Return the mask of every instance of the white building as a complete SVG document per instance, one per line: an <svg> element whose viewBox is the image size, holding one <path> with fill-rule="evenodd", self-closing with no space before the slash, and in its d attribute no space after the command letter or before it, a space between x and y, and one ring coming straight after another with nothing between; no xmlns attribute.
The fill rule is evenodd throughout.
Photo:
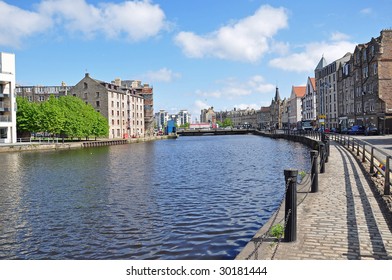
<svg viewBox="0 0 392 280"><path fill-rule="evenodd" d="M290 128L295 128L297 125L297 121L301 121L302 117L301 113L302 109L301 107L302 103L302 99L305 95L306 87L304 86L292 86L291 96L290 97L288 101L288 119L290 126Z"/></svg>
<svg viewBox="0 0 392 280"><path fill-rule="evenodd" d="M16 114L15 84L15 55L13 54L0 52L0 143L17 143Z"/></svg>
<svg viewBox="0 0 392 280"><path fill-rule="evenodd" d="M316 89L315 82L315 78L308 77L307 83L306 86L306 91L305 95L302 99L302 120L309 121L311 121L314 126L317 117L316 110L317 106L316 99L317 94Z"/></svg>

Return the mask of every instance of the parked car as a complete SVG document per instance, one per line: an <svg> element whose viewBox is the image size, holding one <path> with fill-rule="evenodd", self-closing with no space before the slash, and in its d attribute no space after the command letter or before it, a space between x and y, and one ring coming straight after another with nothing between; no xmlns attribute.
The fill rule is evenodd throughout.
<svg viewBox="0 0 392 280"><path fill-rule="evenodd" d="M340 133L343 134L347 134L348 132L348 128L344 127L343 126L340 130Z"/></svg>
<svg viewBox="0 0 392 280"><path fill-rule="evenodd" d="M378 132L378 128L374 126L370 126L368 127L367 127L365 131L365 135L376 135L380 134Z"/></svg>
<svg viewBox="0 0 392 280"><path fill-rule="evenodd" d="M355 125L350 128L349 127L348 134L351 135L356 135L365 134L365 127L363 126Z"/></svg>

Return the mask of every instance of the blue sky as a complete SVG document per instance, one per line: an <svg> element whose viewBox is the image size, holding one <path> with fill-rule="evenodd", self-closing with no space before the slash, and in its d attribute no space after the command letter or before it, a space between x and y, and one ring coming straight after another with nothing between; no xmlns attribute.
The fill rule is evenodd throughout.
<svg viewBox="0 0 392 280"><path fill-rule="evenodd" d="M188 109L197 119L201 109L213 106L217 111L238 108L269 106L275 93L275 86L279 87L281 97L289 97L293 85L305 85L308 76L313 76L315 67L323 54L329 63L354 50L356 44L369 42L372 37L377 37L382 29L392 28L392 0L305 1L279 0L273 1L251 0L159 0L131 1L113 0L109 1L77 0L34 0L30 1L0 1L0 51L16 53L16 81L21 85L59 85L63 81L72 86L82 79L86 71L94 78L110 82L118 77L122 79L136 79L154 86L154 103L155 111L162 109L174 114L182 109Z"/></svg>

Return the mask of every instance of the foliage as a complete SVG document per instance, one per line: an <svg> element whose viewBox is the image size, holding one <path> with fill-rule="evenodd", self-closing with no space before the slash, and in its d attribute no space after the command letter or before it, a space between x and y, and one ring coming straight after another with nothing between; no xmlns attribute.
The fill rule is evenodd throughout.
<svg viewBox="0 0 392 280"><path fill-rule="evenodd" d="M226 118L223 122L219 121L216 121L216 122L219 126L220 127L233 127L233 123L231 119L230 118Z"/></svg>
<svg viewBox="0 0 392 280"><path fill-rule="evenodd" d="M46 132L55 135L59 135L77 138L95 136L107 136L109 132L108 120L95 110L92 106L84 103L81 99L71 96L64 96L57 98L51 96L47 101L40 103L29 102L26 98L17 97L17 129L21 132Z"/></svg>
<svg viewBox="0 0 392 280"><path fill-rule="evenodd" d="M223 126L226 127L233 127L233 123L231 119L230 118L226 118L223 123Z"/></svg>
<svg viewBox="0 0 392 280"><path fill-rule="evenodd" d="M278 239L279 239L283 236L284 230L283 226L281 224L277 224L273 226L272 227L270 231L270 235Z"/></svg>
<svg viewBox="0 0 392 280"><path fill-rule="evenodd" d="M191 126L190 125L189 123L187 123L180 125L180 128L184 128L187 129Z"/></svg>

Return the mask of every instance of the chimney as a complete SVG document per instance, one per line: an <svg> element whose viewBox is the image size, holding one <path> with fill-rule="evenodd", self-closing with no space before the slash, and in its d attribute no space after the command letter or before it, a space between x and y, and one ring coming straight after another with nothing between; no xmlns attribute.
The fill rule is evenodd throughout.
<svg viewBox="0 0 392 280"><path fill-rule="evenodd" d="M121 85L121 79L119 78L115 78L115 82L114 83L115 85L120 87Z"/></svg>

